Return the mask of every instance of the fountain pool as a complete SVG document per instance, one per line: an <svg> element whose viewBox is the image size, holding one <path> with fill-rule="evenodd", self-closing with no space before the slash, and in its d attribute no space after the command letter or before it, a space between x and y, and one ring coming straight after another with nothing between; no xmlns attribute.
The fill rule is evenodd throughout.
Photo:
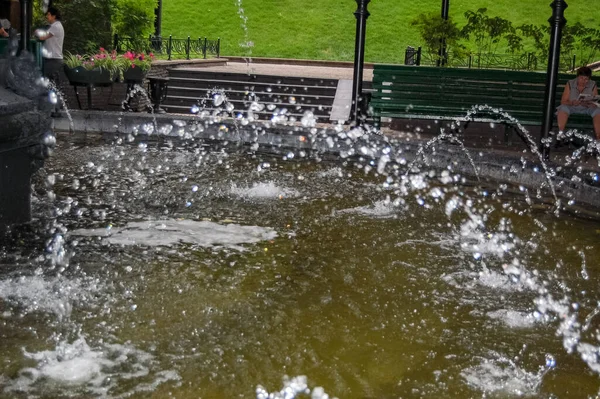
<svg viewBox="0 0 600 399"><path fill-rule="evenodd" d="M318 160L299 150L282 157L245 148L211 148L194 141L115 143L89 135L83 142L60 136L56 152L36 178L33 204L37 218L32 225L14 229L4 238L0 260L0 397L150 397L207 398L276 396L286 376L305 376L314 397L365 398L403 397L494 398L526 397L583 398L598 395L599 278L598 220L556 214L523 189L504 184L471 182L452 170L415 165L411 173L401 168L365 173L367 164Z"/></svg>

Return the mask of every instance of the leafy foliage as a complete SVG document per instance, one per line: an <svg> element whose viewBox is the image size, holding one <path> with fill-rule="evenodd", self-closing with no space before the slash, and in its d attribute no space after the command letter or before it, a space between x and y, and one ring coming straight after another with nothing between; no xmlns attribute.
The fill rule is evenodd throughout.
<svg viewBox="0 0 600 399"><path fill-rule="evenodd" d="M480 8L476 11L467 11L463 14L468 21L461 31L462 36L468 39L472 39L476 47L477 54L488 53L496 53L501 43L507 45L509 52L513 53L522 50L523 47L521 38L509 20L499 17L488 17L486 8Z"/></svg>
<svg viewBox="0 0 600 399"><path fill-rule="evenodd" d="M451 19L445 21L437 14L422 14L412 21L412 25L416 26L422 39L425 44L426 52L432 62L437 61L441 38L445 38L453 51L455 58L464 57L468 53L467 46L474 50L474 55L480 66L487 67L486 62L494 62L500 50L505 49L513 55L528 49L539 60L546 60L548 56L550 36L550 25L544 25L524 24L514 27L511 21L497 16L494 17L487 15L487 8L480 8L476 11L465 11L466 24L459 30ZM573 24L568 24L563 28L561 44L561 69L568 70L575 68L572 61L576 59L578 65L586 65L594 61L600 55L600 29L586 27L578 22Z"/></svg>
<svg viewBox="0 0 600 399"><path fill-rule="evenodd" d="M561 50L561 69L566 70L570 70L576 68L581 65L586 65L596 60L600 53L600 29L586 27L582 24L578 22L573 24L566 24L562 31ZM517 28L522 34L525 41L531 43L538 58L545 60L548 56L550 36L550 27L545 25L539 26L528 24L524 24ZM576 65L573 65L573 60L575 60Z"/></svg>
<svg viewBox="0 0 600 399"><path fill-rule="evenodd" d="M154 31L154 13L157 6L157 0L111 0L112 24L113 32L123 36L129 37L136 41L147 38Z"/></svg>
<svg viewBox="0 0 600 399"><path fill-rule="evenodd" d="M449 56L448 62L451 64L452 56L459 57L465 52L465 48L459 42L461 35L461 31L451 19L445 20L439 14L431 13L428 14L422 13L410 23L417 28L425 44L425 55L429 58L430 62L434 63L441 59L439 51L442 40L445 40L446 46L446 50Z"/></svg>
<svg viewBox="0 0 600 399"><path fill-rule="evenodd" d="M151 69L151 64L154 59L154 54L134 53L128 51L124 54L120 55L114 50L110 52L101 47L97 52L84 55L66 53L64 61L65 65L70 68L83 67L88 70L101 69L108 71L113 79L122 78L124 71L130 68L140 68L144 73Z"/></svg>
<svg viewBox="0 0 600 399"><path fill-rule="evenodd" d="M99 46L108 47L112 40L111 30L110 3L113 0L53 0L52 5L58 8L62 15L62 21L65 32L64 50L70 52L75 52L86 53L98 48ZM34 21L42 25L46 24L42 7L42 1L35 0L33 5L34 7Z"/></svg>
<svg viewBox="0 0 600 399"><path fill-rule="evenodd" d="M153 31L154 17L154 11L157 5L157 0L55 0L50 3L61 11L63 24L65 31L64 51L74 53L92 53L100 47L112 47L113 36L115 32L134 38L146 37ZM42 0L34 0L34 23L39 26L45 24Z"/></svg>

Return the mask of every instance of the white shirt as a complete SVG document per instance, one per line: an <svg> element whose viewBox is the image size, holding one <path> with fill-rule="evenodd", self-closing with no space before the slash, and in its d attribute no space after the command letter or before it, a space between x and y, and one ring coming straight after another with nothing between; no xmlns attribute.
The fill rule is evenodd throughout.
<svg viewBox="0 0 600 399"><path fill-rule="evenodd" d="M63 59L63 52L64 30L62 25L60 21L56 21L51 24L47 32L52 34L52 36L44 41L43 46L43 57L50 59Z"/></svg>

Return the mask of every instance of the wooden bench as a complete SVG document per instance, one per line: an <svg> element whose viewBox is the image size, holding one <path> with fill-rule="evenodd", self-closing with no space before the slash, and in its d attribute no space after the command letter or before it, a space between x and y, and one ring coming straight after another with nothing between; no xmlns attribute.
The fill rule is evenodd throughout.
<svg viewBox="0 0 600 399"><path fill-rule="evenodd" d="M373 91L370 104L376 125L380 124L381 118L425 119L466 121L467 112L475 105L487 105L493 108L501 109L524 125L540 126L542 124L546 78L546 74L537 72L426 67L376 64L374 68ZM473 115L472 121L502 123L507 130L514 126L515 122L495 113L482 110ZM592 118L586 115L572 115L566 128L593 129ZM573 78L573 75L559 74L556 101L558 106L566 81ZM556 125L556 116L552 122Z"/></svg>

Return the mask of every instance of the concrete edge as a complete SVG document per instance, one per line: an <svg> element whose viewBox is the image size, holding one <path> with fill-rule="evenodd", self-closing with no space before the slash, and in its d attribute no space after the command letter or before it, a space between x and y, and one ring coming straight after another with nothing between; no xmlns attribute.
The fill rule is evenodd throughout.
<svg viewBox="0 0 600 399"><path fill-rule="evenodd" d="M329 67L348 68L353 68L355 63L348 61L318 60L300 59L273 58L259 57L250 57L228 56L226 58L231 62L246 62L250 58L252 63L279 64L305 66ZM364 69L373 69L375 64L374 63L364 62Z"/></svg>

